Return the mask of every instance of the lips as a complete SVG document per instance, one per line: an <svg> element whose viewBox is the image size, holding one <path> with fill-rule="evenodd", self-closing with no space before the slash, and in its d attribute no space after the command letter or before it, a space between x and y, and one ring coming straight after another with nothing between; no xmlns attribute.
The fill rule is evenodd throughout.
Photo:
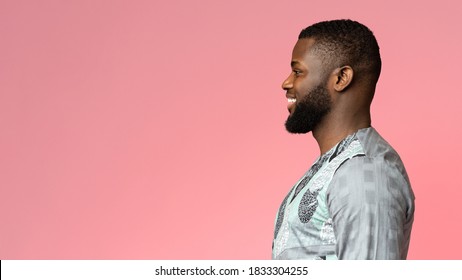
<svg viewBox="0 0 462 280"><path fill-rule="evenodd" d="M296 102L296 98L295 97L291 97L287 96L287 99L288 103L287 107L289 111L290 112L293 107L294 107Z"/></svg>

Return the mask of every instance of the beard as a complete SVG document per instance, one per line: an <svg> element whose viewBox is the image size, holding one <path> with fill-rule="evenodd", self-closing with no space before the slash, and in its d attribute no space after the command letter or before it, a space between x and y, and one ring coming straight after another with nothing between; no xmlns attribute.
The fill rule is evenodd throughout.
<svg viewBox="0 0 462 280"><path fill-rule="evenodd" d="M326 114L330 111L332 102L329 93L324 85L319 85L308 92L301 100L297 102L292 114L287 119L285 123L286 130L291 133L303 134L312 131L321 121Z"/></svg>

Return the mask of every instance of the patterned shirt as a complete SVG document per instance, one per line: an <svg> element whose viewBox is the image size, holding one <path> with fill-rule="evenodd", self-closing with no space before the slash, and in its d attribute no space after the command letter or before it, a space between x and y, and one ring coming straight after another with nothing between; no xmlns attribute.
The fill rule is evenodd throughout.
<svg viewBox="0 0 462 280"><path fill-rule="evenodd" d="M414 197L406 171L398 154L377 132L373 127L358 130L358 131L342 140L330 150L319 157L311 167L294 186L282 202L276 217L272 259L406 259L414 215Z"/></svg>

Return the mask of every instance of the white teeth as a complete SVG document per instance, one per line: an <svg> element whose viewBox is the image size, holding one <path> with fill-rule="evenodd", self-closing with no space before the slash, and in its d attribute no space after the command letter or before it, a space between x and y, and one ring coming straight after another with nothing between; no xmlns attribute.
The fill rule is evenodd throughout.
<svg viewBox="0 0 462 280"><path fill-rule="evenodd" d="M294 98L287 98L288 102L291 103L295 103L296 101L296 99Z"/></svg>

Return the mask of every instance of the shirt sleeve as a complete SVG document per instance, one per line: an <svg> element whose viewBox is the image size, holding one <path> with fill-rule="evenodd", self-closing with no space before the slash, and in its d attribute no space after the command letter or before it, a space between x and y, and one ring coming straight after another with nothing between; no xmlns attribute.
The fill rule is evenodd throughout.
<svg viewBox="0 0 462 280"><path fill-rule="evenodd" d="M327 201L330 214L332 218L336 241L336 251L338 259L406 259L414 211L414 197L409 184L398 169L392 167L382 160L373 159L366 157L356 157L348 160L339 167L332 180L327 191Z"/></svg>

